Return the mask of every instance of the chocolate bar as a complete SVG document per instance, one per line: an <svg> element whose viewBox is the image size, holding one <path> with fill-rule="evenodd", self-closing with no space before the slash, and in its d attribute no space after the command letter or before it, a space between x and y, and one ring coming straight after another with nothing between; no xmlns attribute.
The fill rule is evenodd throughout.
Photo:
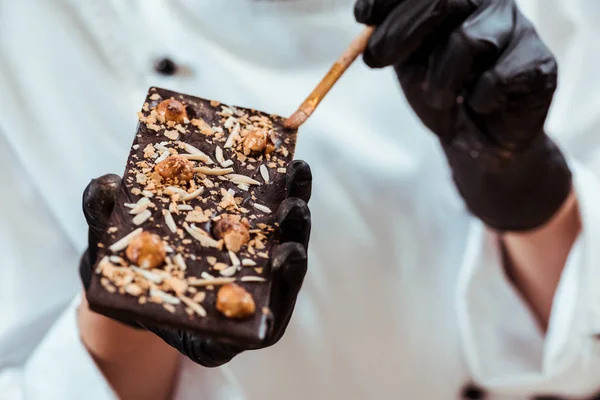
<svg viewBox="0 0 600 400"><path fill-rule="evenodd" d="M285 128L281 117L250 109L231 106L158 88L151 88L140 113L137 134L133 143L115 206L102 242L87 296L91 309L107 315L154 325L182 329L240 344L255 344L265 339L271 281L270 259L279 237L275 213L286 196L286 169L293 157L297 131Z"/></svg>

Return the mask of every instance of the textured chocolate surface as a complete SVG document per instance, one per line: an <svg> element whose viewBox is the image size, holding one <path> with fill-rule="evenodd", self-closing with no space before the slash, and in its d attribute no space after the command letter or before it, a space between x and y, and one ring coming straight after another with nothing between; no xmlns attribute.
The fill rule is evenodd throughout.
<svg viewBox="0 0 600 400"><path fill-rule="evenodd" d="M98 259L87 296L93 310L145 323L189 330L205 335L244 344L258 343L265 337L270 287L270 259L272 251L278 243L278 231L275 216L278 206L285 198L285 169L292 159L297 132L283 128L283 118L244 108L225 106L216 102L157 88L151 88L140 116L140 122L128 161L116 205L109 221L109 227L101 244ZM235 257L247 264L228 270L231 278L251 294L256 304L256 312L250 317L238 320L227 318L214 308L218 285L194 287L199 292L205 292L204 300L197 302L206 312L206 316L200 316L184 303L166 305L150 294L147 286L153 286L139 271L135 272L125 254L125 250L111 251L110 246L139 227L148 232L158 234L173 251L166 254L171 260L151 272L163 276L161 291L175 298L185 296L186 300L203 297L193 292L178 293L164 286L164 277L173 273L187 283L203 282L207 273L219 279L224 268L236 264ZM248 176L261 184L248 185L246 192L227 176L208 176L197 172L194 178L195 186L163 184L177 187L190 193L204 186L202 195L188 201L182 201L181 196L156 185L155 161L161 158L160 148L167 148L179 154L192 154L181 143L189 144L211 158L209 162L193 161L195 167L222 168L216 155L217 145L222 149L224 158L236 174ZM193 214L207 216L208 221L196 222L195 226L211 234L213 219L224 213L238 215L248 219L250 232L250 244L243 246L233 259L225 247L221 249L204 246L183 228L186 223L190 229L193 222L185 222L191 211L175 211L175 205L188 209L199 207ZM267 131L275 144L275 151L269 155L252 158L245 156L241 150L241 140L233 140L233 147L225 148L229 136L240 137L240 132L251 125ZM156 121L154 109L159 102L171 98L184 103L189 119L177 127ZM144 197L149 197L149 218L138 226L134 224L133 203L138 203ZM163 210L170 209L178 231L174 234L166 224ZM234 204L223 210L223 189L233 191ZM139 295L127 294L126 287L133 282L144 291ZM174 259L178 253L184 258L187 268L183 272ZM264 282L247 282L244 277L265 278ZM268 172L268 184L263 177L265 167ZM262 206L272 211L267 213Z"/></svg>

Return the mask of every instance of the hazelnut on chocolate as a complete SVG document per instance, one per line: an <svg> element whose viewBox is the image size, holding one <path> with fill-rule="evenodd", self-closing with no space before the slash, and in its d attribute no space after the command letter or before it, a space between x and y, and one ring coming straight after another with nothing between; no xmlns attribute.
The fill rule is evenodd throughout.
<svg viewBox="0 0 600 400"><path fill-rule="evenodd" d="M245 155L255 154L264 152L269 153L273 151L274 147L267 134L264 130L260 129L254 129L252 130L246 130L242 131L243 142L242 143L244 156Z"/></svg>
<svg viewBox="0 0 600 400"><path fill-rule="evenodd" d="M243 245L249 241L249 222L244 218L243 220L239 215L223 214L219 220L214 224L213 233L217 239L222 239L227 249L237 253Z"/></svg>
<svg viewBox="0 0 600 400"><path fill-rule="evenodd" d="M220 288L217 294L216 307L222 314L229 318L242 319L254 314L255 310L255 304L251 294L247 292L244 288L238 285L233 283L224 285Z"/></svg>
<svg viewBox="0 0 600 400"><path fill-rule="evenodd" d="M163 161L156 165L155 170L160 176L168 180L190 181L194 175L194 168L192 163L187 159L178 155L173 155L168 157Z"/></svg>
<svg viewBox="0 0 600 400"><path fill-rule="evenodd" d="M183 123L186 118L187 120L187 113L184 105L180 102L176 100L172 99L168 99L159 103L156 109L157 113L162 116L168 121L173 121L177 123Z"/></svg>
<svg viewBox="0 0 600 400"><path fill-rule="evenodd" d="M131 240L126 250L126 255L129 260L140 267L145 268L154 268L160 266L165 261L166 253L163 241L160 236L146 232L142 232L140 235Z"/></svg>

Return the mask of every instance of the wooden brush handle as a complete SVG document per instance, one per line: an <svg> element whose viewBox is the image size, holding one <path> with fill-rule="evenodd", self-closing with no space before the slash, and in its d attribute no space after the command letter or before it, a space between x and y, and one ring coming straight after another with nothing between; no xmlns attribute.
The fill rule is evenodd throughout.
<svg viewBox="0 0 600 400"><path fill-rule="evenodd" d="M374 30L374 27L368 26L354 39L345 51L334 64L322 80L301 105L298 110L306 115L306 119L314 112L317 106L338 80L359 55L363 53Z"/></svg>

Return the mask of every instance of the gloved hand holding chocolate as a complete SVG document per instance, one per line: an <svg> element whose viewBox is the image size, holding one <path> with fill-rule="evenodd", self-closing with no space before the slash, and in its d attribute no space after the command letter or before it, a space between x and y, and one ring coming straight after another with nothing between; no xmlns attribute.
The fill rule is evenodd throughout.
<svg viewBox="0 0 600 400"><path fill-rule="evenodd" d="M364 53L364 61L373 69L393 66L408 102L424 124L438 137L448 159L456 185L471 212L492 228L503 231L520 231L534 229L549 221L565 201L571 189L571 173L560 150L544 131L544 125L557 83L557 64L552 54L541 40L530 22L519 11L513 0L358 0L355 6L355 16L360 23L377 26Z"/></svg>
<svg viewBox="0 0 600 400"><path fill-rule="evenodd" d="M80 273L91 309L135 328L150 330L196 363L212 367L225 363L242 351L267 347L277 342L285 332L307 269L307 248L310 232L310 213L306 204L311 196L311 170L304 161L291 161L295 144L295 132L279 127L280 120L265 115L159 89L151 88L140 116L140 125L123 180L118 175L106 175L91 182L84 193L83 208L89 227L89 247L80 263Z"/></svg>

